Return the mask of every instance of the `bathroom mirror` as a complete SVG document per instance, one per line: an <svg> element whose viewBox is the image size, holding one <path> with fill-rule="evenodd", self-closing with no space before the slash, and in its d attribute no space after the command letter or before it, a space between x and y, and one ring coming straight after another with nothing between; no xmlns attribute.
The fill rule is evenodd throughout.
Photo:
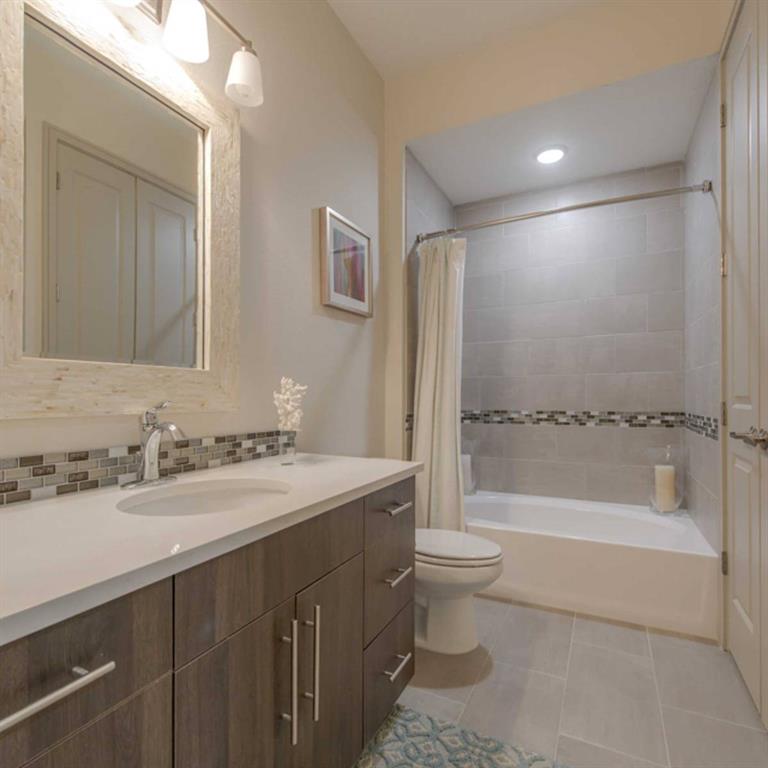
<svg viewBox="0 0 768 768"><path fill-rule="evenodd" d="M240 131L238 111L206 87L194 67L187 68L161 47L156 23L137 8L123 8L97 0L1 0L0 5L0 197L0 419L140 414L155 403L171 399L177 412L232 411L239 405L239 334Z"/></svg>
<svg viewBox="0 0 768 768"><path fill-rule="evenodd" d="M37 357L187 367L197 367L202 356L200 328L202 259L197 236L202 196L200 167L203 133L196 124L27 15L24 26L25 209L24 254L24 355Z"/></svg>

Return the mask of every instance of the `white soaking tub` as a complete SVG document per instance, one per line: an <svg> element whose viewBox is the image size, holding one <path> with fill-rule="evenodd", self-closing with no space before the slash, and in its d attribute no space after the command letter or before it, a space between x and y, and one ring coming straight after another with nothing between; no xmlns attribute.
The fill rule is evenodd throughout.
<svg viewBox="0 0 768 768"><path fill-rule="evenodd" d="M718 638L719 592L719 559L686 512L663 516L639 506L482 491L464 498L468 532L496 541L503 549L504 573L485 593L491 596L522 601L709 638Z"/></svg>

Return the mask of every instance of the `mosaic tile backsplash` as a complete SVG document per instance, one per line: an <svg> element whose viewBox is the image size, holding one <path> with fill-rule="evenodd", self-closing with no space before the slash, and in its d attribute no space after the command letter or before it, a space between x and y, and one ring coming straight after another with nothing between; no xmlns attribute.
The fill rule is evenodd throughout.
<svg viewBox="0 0 768 768"><path fill-rule="evenodd" d="M131 445L88 450L48 453L11 458L0 458L0 505L35 500L122 484L136 479L140 458L140 445ZM281 446L295 446L295 432L265 431L222 436L213 436L164 442L159 454L161 476L177 474L279 455Z"/></svg>

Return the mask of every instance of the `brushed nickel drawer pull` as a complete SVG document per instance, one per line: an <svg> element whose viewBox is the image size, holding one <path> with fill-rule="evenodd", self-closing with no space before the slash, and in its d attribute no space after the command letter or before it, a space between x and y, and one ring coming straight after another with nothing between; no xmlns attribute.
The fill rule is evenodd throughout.
<svg viewBox="0 0 768 768"><path fill-rule="evenodd" d="M403 512L410 510L413 506L413 502L409 501L401 504L394 502L383 509L392 517L396 517Z"/></svg>
<svg viewBox="0 0 768 768"><path fill-rule="evenodd" d="M291 709L290 713L281 713L281 719L291 724L291 745L295 747L298 743L298 620L294 618L291 622L291 637L283 636L280 641L291 645Z"/></svg>
<svg viewBox="0 0 768 768"><path fill-rule="evenodd" d="M395 588L405 579L411 574L413 570L413 566L409 566L406 568L400 568L396 569L399 574L399 576L393 578L389 578L385 579L385 583L389 584L390 588Z"/></svg>
<svg viewBox="0 0 768 768"><path fill-rule="evenodd" d="M403 670L408 664L412 658L413 654L410 651L407 655L396 654L396 658L401 660L399 664L394 671L390 672L384 670L383 674L388 677L390 682L395 682L397 678Z"/></svg>
<svg viewBox="0 0 768 768"><path fill-rule="evenodd" d="M304 698L309 699L313 701L313 720L317 723L320 719L320 672L321 650L320 642L321 640L321 605L315 605L313 620L308 620L304 622L305 626L313 628L313 692L303 692Z"/></svg>
<svg viewBox="0 0 768 768"><path fill-rule="evenodd" d="M116 664L113 660L91 671L80 667L74 667L71 671L78 678L71 682L46 695L14 713L0 720L0 734L1 734L27 719L42 711L65 698L86 687L115 670Z"/></svg>

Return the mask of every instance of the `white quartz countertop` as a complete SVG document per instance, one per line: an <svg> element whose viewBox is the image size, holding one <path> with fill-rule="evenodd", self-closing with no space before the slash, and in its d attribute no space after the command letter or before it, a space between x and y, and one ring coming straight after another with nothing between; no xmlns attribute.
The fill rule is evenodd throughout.
<svg viewBox="0 0 768 768"><path fill-rule="evenodd" d="M420 472L422 465L414 462L307 454L299 454L294 465L283 466L279 456L181 475L175 485L226 479L270 479L288 482L292 490L260 499L250 508L245 505L209 514L158 516L132 514L118 510L117 504L148 489L127 490L110 488L0 508L0 645L4 644L290 526Z"/></svg>

